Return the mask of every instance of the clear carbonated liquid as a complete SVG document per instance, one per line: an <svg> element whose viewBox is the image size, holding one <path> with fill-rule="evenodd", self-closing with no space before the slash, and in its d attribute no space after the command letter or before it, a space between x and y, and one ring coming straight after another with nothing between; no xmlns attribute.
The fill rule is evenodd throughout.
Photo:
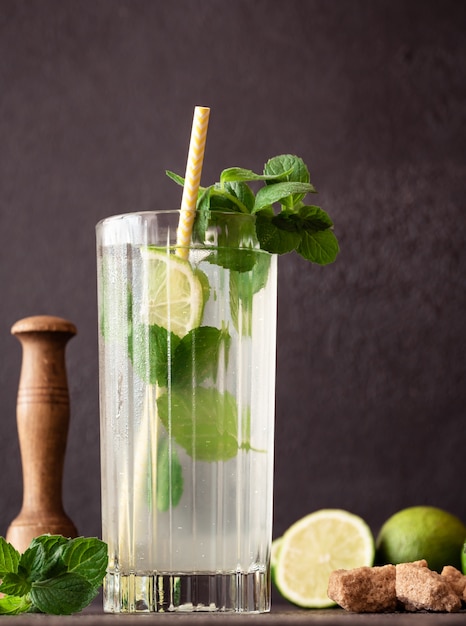
<svg viewBox="0 0 466 626"><path fill-rule="evenodd" d="M201 326L225 330L229 341L211 357L217 361L211 374L200 382L195 382L184 397L192 404L193 420L187 407L180 414L173 404L164 420L160 416L160 398L167 390L143 380L128 353L128 339L141 319L145 285L140 246L107 246L100 249L99 269L102 490L103 540L109 544L109 568L104 587L104 609L111 612L133 612L214 610L260 612L270 610L269 577L272 512L273 436L275 353L276 259L267 254L259 289L253 286L253 270L230 276L231 270L205 261L197 251L190 258L191 264L208 280L209 298L205 304ZM209 446L213 431L213 445L226 441L225 432L230 430L235 449L224 459L215 451L208 460L195 458L179 435L177 420L184 420L181 431L193 429L189 436L196 444ZM214 398L213 406L198 406L206 398ZM193 350L191 367L197 368L196 354ZM167 359L174 357L167 346ZM160 465L162 457L167 459L164 468ZM238 298L238 278L242 295ZM206 420L211 420L205 435Z"/></svg>

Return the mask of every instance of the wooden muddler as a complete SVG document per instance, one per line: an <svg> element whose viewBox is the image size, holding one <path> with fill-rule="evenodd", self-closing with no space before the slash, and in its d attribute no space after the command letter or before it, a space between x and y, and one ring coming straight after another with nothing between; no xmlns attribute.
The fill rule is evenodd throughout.
<svg viewBox="0 0 466 626"><path fill-rule="evenodd" d="M65 349L67 342L77 333L73 323L58 317L48 316L36 316L23 319L14 324L11 331L22 344L23 354L17 401L17 423L23 475L23 501L20 513L12 522L7 532L7 540L23 553L33 538L45 533L60 534L66 537L77 537L77 531L73 523L65 513L62 502L62 481L70 412L65 360Z"/></svg>

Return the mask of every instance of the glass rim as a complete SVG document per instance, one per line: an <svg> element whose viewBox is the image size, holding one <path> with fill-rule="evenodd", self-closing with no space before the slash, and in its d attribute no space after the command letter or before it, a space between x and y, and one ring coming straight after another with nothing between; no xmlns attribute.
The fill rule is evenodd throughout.
<svg viewBox="0 0 466 626"><path fill-rule="evenodd" d="M179 215L182 209L178 208L176 209L159 209L138 211L126 212L124 213L111 215L101 219L96 224L96 228L99 228L106 223L113 223L133 218L140 218L159 215ZM213 215L223 215L231 217L234 216L241 218L256 219L256 215L251 213L244 213L236 211L216 210L208 210Z"/></svg>
<svg viewBox="0 0 466 626"><path fill-rule="evenodd" d="M137 211L113 215L100 220L95 227L97 242L97 246L104 246L129 244L140 245L160 245L164 248L177 249L212 249L216 248L254 251L273 256L275 254L262 248L257 238L256 229L256 214L217 210L209 211L209 224L206 231L212 232L212 238L203 240L193 239L195 231L194 227L189 243L179 243L178 238L178 231L181 209L162 209L160 210ZM226 243L225 236L229 238L229 227L233 227L232 233L233 237L231 242ZM163 240L159 237L163 234Z"/></svg>

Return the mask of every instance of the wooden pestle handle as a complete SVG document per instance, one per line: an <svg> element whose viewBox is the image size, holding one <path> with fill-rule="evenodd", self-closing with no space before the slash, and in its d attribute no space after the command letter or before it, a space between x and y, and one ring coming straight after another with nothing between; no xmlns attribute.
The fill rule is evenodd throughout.
<svg viewBox="0 0 466 626"><path fill-rule="evenodd" d="M59 317L47 316L34 316L20 320L13 325L11 331L22 344L23 356L17 401L17 423L23 474L23 501L21 511L8 528L7 539L21 552L25 550L33 538L43 533L60 534L69 537L77 537L76 528L64 511L62 501L62 481L70 412L65 360L65 349L67 342L78 332L72 323Z"/></svg>

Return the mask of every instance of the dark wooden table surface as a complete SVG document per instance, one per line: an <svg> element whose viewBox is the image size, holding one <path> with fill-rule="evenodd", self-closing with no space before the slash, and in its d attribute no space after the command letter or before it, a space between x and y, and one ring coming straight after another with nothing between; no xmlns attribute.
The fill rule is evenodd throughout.
<svg viewBox="0 0 466 626"><path fill-rule="evenodd" d="M350 613L338 608L322 610L302 610L287 604L274 604L270 614L252 615L207 613L185 614L154 614L120 615L104 614L100 602L96 602L79 614L71 616L53 616L36 614L0 617L0 626L40 626L44 625L59 626L109 626L113 624L127 626L143 626L149 623L156 625L183 624L194 624L194 626L223 625L231 626L235 624L240 626L253 625L297 625L302 624L332 626L384 626L388 625L399 626L449 626L466 625L466 611L451 614L418 612L414 613L360 614Z"/></svg>

